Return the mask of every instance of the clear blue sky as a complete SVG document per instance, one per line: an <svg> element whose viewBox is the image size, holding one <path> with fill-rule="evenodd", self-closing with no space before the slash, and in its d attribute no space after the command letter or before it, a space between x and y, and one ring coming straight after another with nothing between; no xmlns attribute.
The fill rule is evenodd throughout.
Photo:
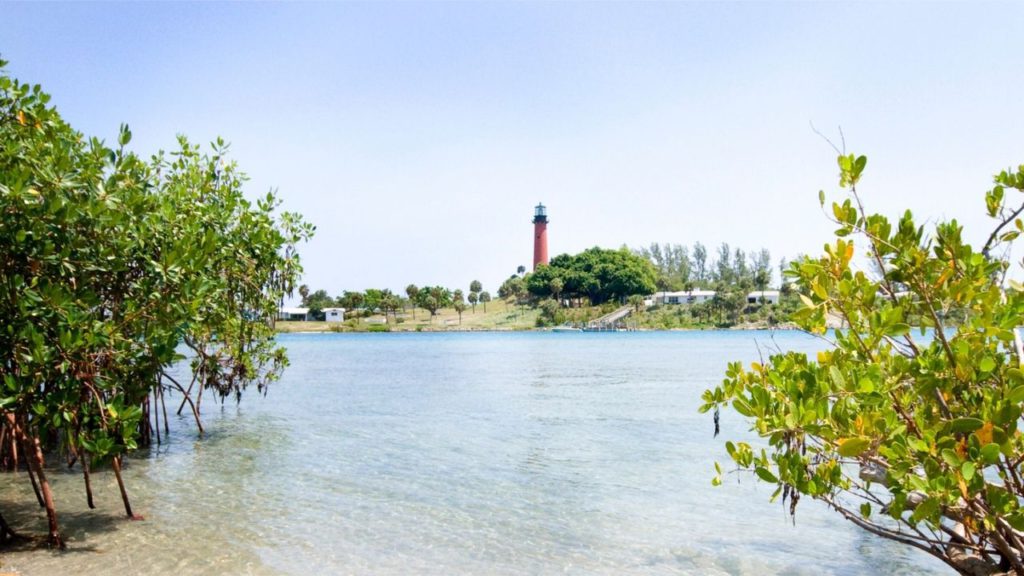
<svg viewBox="0 0 1024 576"><path fill-rule="evenodd" d="M252 195L277 187L288 209L303 212L319 231L303 251L308 285L331 292L380 286L400 291L410 282L464 288L475 278L492 290L519 265L531 265L533 205L542 200L550 209L550 253L662 242L768 248L775 257L819 252L832 228L819 212L817 190L837 191L834 153L809 124L836 138L841 124L849 150L870 156L862 191L869 208L893 214L907 207L929 219L958 217L977 239L986 225L981 194L997 170L1024 162L1024 4L686 3L471 3L0 4L0 51L15 77L45 86L66 118L81 131L112 140L121 121L131 125L139 152L172 147L177 132L206 143L220 134L233 143L234 156L249 175Z"/></svg>

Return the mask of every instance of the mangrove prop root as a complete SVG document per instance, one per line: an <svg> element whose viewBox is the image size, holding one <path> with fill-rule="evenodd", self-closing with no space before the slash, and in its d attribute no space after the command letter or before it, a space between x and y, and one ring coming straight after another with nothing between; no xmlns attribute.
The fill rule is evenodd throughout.
<svg viewBox="0 0 1024 576"><path fill-rule="evenodd" d="M8 435L9 439L9 451L5 456L8 466L5 468L10 471L17 471L18 467L18 441L16 435L16 424L13 413L8 412L5 419L4 428Z"/></svg>
<svg viewBox="0 0 1024 576"><path fill-rule="evenodd" d="M183 389L182 386L175 381L175 383L180 391L182 391L183 395L183 399L177 410L177 415L180 416L185 405L187 401L190 402L190 395L196 380L194 375L187 390Z"/></svg>
<svg viewBox="0 0 1024 576"><path fill-rule="evenodd" d="M113 458L112 465L124 505L127 517L131 520L143 520L143 516L136 516L132 511L126 488L122 478L121 469L121 456L119 455Z"/></svg>
<svg viewBox="0 0 1024 576"><path fill-rule="evenodd" d="M178 411L180 417L181 410L187 402L190 406L198 429L199 435L202 436L204 432L197 405L191 399L190 393L196 381L195 375L187 391L177 380L163 372L162 377L166 378L178 390L183 393L183 399Z"/></svg>
<svg viewBox="0 0 1024 576"><path fill-rule="evenodd" d="M45 508L46 505L38 484L31 463L32 460L30 455L25 451L25 457L28 464L26 465L27 471L32 487L37 499L40 508ZM23 452L26 450L23 446Z"/></svg>
<svg viewBox="0 0 1024 576"><path fill-rule="evenodd" d="M160 425L159 398L155 389L153 393L152 407L153 416L155 423L154 427L158 446L162 444ZM147 396L147 404L150 402Z"/></svg>
<svg viewBox="0 0 1024 576"><path fill-rule="evenodd" d="M0 512L0 545L4 545L16 541L22 541L27 539L27 538L18 534L12 530L3 515Z"/></svg>
<svg viewBox="0 0 1024 576"><path fill-rule="evenodd" d="M89 463L89 454L83 450L81 456L82 468L88 507L91 509L95 509L95 507L92 490Z"/></svg>
<svg viewBox="0 0 1024 576"><path fill-rule="evenodd" d="M164 433L165 437L169 437L169 425L168 421L166 403L164 386L162 384L159 386L160 400L162 410L164 426Z"/></svg>
<svg viewBox="0 0 1024 576"><path fill-rule="evenodd" d="M0 425L0 466L10 471L10 459L9 454L3 453L3 449L6 445L6 439L8 432L8 427L5 425Z"/></svg>
<svg viewBox="0 0 1024 576"><path fill-rule="evenodd" d="M149 408L150 404L148 395L142 402L141 405L142 415L138 424L138 445L142 447L147 447L151 445L152 441L151 439L152 425Z"/></svg>
<svg viewBox="0 0 1024 576"><path fill-rule="evenodd" d="M192 388L191 384L187 391L179 384L171 378L171 382L175 384L176 388L183 393L184 397L182 403L182 407L187 403L190 407L192 411L198 430L200 436L204 435L204 430L201 421L197 405L192 400L190 394ZM180 414L180 408L179 410L179 416Z"/></svg>
<svg viewBox="0 0 1024 576"><path fill-rule="evenodd" d="M18 429L29 466L34 469L35 473L38 478L46 509L49 529L48 542L51 547L61 549L66 547L60 532L53 494L44 470L45 460L38 437L29 437L21 425Z"/></svg>

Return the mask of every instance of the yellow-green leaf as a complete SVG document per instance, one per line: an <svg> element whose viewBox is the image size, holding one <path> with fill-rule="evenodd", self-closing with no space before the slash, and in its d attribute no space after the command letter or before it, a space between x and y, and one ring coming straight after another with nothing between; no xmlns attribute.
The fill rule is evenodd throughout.
<svg viewBox="0 0 1024 576"><path fill-rule="evenodd" d="M983 372L991 372L995 368L996 364L995 360L991 356L986 356L981 359L979 365L979 369Z"/></svg>
<svg viewBox="0 0 1024 576"><path fill-rule="evenodd" d="M967 482L971 481L975 475L976 467L974 463L970 461L965 461L962 466L961 471L964 478Z"/></svg>
<svg viewBox="0 0 1024 576"><path fill-rule="evenodd" d="M998 461L1000 453L999 445L994 443L989 443L982 447L981 454L983 461L987 464L993 464Z"/></svg>
<svg viewBox="0 0 1024 576"><path fill-rule="evenodd" d="M846 384L845 379L839 370L836 366L829 366L829 373L832 380L835 385L840 388L845 388Z"/></svg>
<svg viewBox="0 0 1024 576"><path fill-rule="evenodd" d="M951 433L967 433L972 432L982 427L985 423L981 420L976 418L966 417L953 420L950 425L950 429Z"/></svg>
<svg viewBox="0 0 1024 576"><path fill-rule="evenodd" d="M767 469L763 467L755 467L755 472L760 479L768 483L778 483L777 477L771 472Z"/></svg>
<svg viewBox="0 0 1024 576"><path fill-rule="evenodd" d="M1024 401L1024 385L1020 385L1011 390L1008 396L1009 401L1013 403L1019 403Z"/></svg>
<svg viewBox="0 0 1024 576"><path fill-rule="evenodd" d="M852 437L839 441L838 452L842 457L854 457L858 456L866 450L870 445L870 439L863 437Z"/></svg>

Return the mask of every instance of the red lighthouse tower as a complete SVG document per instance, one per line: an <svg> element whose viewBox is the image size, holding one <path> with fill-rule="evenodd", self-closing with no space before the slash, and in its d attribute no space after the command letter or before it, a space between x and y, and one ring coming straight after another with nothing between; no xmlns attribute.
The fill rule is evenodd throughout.
<svg viewBox="0 0 1024 576"><path fill-rule="evenodd" d="M534 229L534 245L533 268L535 271L539 264L548 264L548 256L547 235L546 231L548 222L545 205L539 203L535 208L535 215L533 219Z"/></svg>

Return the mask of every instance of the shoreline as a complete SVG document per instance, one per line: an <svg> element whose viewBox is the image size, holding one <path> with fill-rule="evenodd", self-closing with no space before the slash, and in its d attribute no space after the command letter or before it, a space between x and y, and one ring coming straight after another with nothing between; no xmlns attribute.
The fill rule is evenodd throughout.
<svg viewBox="0 0 1024 576"><path fill-rule="evenodd" d="M437 333L500 333L523 332L553 332L555 327L506 328L456 327L421 328L390 328L385 330L375 329L356 329L334 330L325 325L324 329L304 330L276 330L276 334L392 334ZM632 328L620 330L609 330L597 331L580 330L579 333L619 333L640 332L657 333L719 331L755 331L759 332L774 331L801 331L796 325L788 322L772 326L766 324L762 325L741 325L726 327L709 327L663 328Z"/></svg>
<svg viewBox="0 0 1024 576"><path fill-rule="evenodd" d="M277 320L274 330L279 333L366 333L389 332L488 332L543 331L567 327L583 327L622 309L614 310L609 306L563 309L553 317L545 316L540 309L507 305L465 310L461 315L456 309L441 309L431 315L417 309L385 315L378 313L365 316L358 314L329 322L325 320ZM785 330L798 329L795 322L789 321L789 310L784 308L756 309L733 318L735 323L730 325L719 324L717 320L726 320L725 316L684 314L683 309L671 307L653 307L636 311L615 323L629 331L669 332L674 331L723 330Z"/></svg>

